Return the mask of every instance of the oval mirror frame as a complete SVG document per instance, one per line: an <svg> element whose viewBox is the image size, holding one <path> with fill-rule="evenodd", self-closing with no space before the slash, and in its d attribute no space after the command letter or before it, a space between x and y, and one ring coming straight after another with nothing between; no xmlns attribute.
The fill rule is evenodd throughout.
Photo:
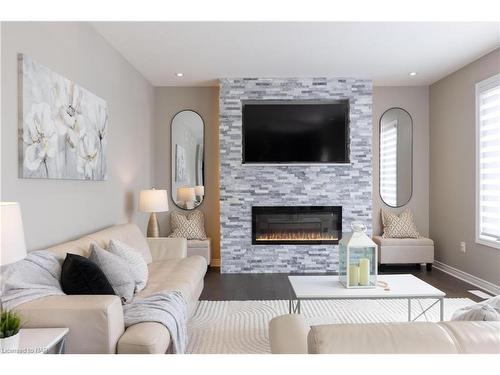
<svg viewBox="0 0 500 375"><path fill-rule="evenodd" d="M170 151L171 159L170 168L171 184L170 188L172 201L179 208L185 210L193 210L199 207L203 203L205 194L205 177L204 173L205 157L205 125L202 116L196 111L190 109L186 109L178 112L173 116L170 125ZM183 134L180 130L184 130Z"/></svg>
<svg viewBox="0 0 500 375"><path fill-rule="evenodd" d="M413 192L413 121L409 112L402 108L398 107L393 107L384 111L379 121L379 195L383 203L390 207L397 208L405 206L411 199ZM395 142L396 151L395 155L384 155L389 159L394 158L395 163L391 171L391 164L385 164L383 156L383 147L390 143L390 137L394 135L394 129L396 129L396 144ZM393 172L395 177L393 181L385 181L386 191L384 191L383 184L383 174L387 174L391 175ZM384 134L387 134L386 140L384 145ZM389 193L394 190L394 197ZM393 134L389 134L391 126ZM384 133L384 125L387 130ZM384 123L384 120L390 121Z"/></svg>

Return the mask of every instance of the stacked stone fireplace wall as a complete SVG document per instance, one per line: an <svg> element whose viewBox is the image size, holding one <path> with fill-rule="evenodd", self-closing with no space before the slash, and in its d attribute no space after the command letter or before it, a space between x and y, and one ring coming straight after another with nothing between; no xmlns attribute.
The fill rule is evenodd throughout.
<svg viewBox="0 0 500 375"><path fill-rule="evenodd" d="M343 231L350 231L350 224L354 221L364 222L371 234L372 209L372 84L370 80L317 78L309 79L265 79L244 78L220 80L220 160L221 265L222 273L251 272L309 272L338 271L338 245L252 245L251 206L294 205L343 206ZM345 165L298 165L274 166L242 164L242 100L334 100L349 99L350 107L350 163Z"/></svg>

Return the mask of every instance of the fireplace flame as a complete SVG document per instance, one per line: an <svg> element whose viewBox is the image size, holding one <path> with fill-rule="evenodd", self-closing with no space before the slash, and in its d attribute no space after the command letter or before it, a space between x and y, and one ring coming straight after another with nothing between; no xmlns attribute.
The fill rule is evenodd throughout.
<svg viewBox="0 0 500 375"><path fill-rule="evenodd" d="M329 234L325 234L314 232L273 232L275 233L260 234L256 236L256 241L337 241L339 237Z"/></svg>

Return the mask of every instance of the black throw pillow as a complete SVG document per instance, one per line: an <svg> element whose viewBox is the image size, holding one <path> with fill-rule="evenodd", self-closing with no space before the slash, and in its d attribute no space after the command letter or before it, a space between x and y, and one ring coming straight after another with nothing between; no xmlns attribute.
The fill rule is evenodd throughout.
<svg viewBox="0 0 500 375"><path fill-rule="evenodd" d="M61 285L64 293L70 295L115 295L115 292L107 278L100 268L93 262L82 256L68 253L62 266L61 281Z"/></svg>

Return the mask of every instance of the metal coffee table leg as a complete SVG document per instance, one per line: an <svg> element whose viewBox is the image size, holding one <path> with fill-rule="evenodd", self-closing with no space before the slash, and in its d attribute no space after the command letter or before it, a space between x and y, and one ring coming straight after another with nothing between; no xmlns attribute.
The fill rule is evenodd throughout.
<svg viewBox="0 0 500 375"><path fill-rule="evenodd" d="M440 298L440 321L443 321L444 319L444 298Z"/></svg>
<svg viewBox="0 0 500 375"><path fill-rule="evenodd" d="M295 313L300 314L300 300L291 300L290 298L289 303L289 312L290 314Z"/></svg>
<svg viewBox="0 0 500 375"><path fill-rule="evenodd" d="M411 312L411 298L408 298L408 322L411 322L412 321Z"/></svg>
<svg viewBox="0 0 500 375"><path fill-rule="evenodd" d="M65 354L66 338L67 337L63 337L59 343L57 345L55 349L56 354Z"/></svg>

